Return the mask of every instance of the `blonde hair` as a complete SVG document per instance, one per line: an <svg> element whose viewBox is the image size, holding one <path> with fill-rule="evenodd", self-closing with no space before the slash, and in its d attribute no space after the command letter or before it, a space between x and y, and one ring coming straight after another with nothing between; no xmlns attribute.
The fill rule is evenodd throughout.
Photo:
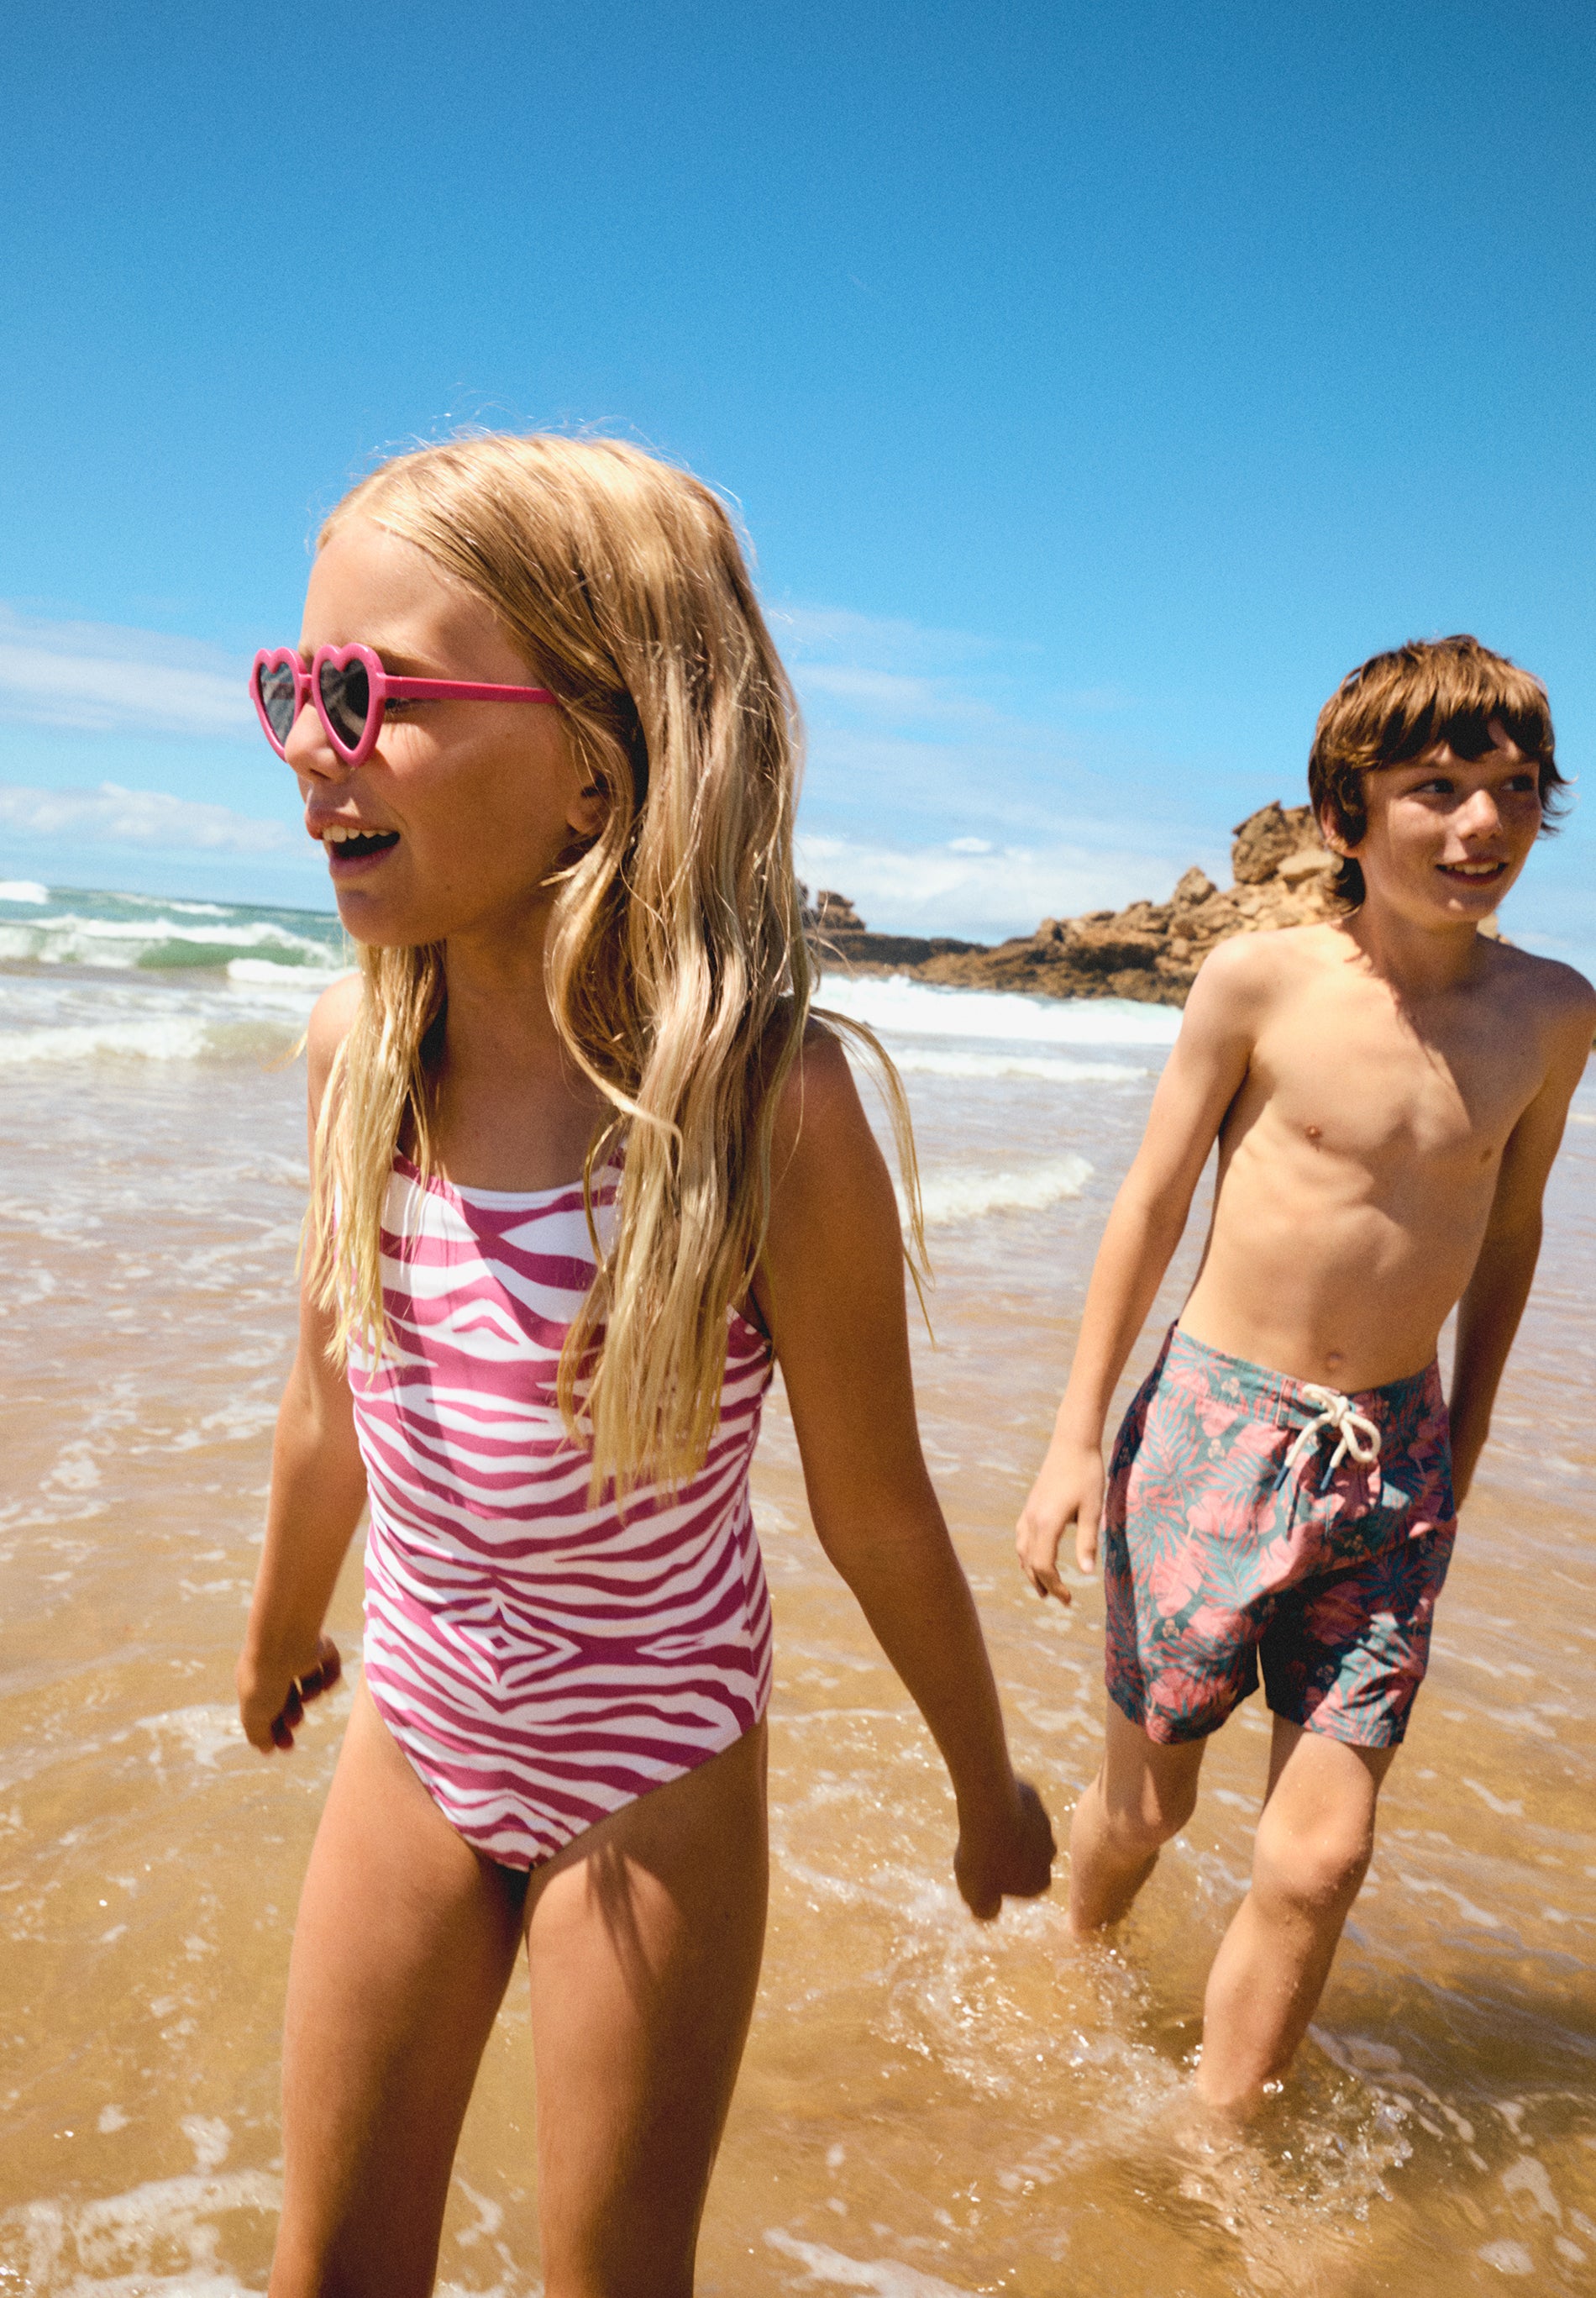
<svg viewBox="0 0 1596 2298"><path fill-rule="evenodd" d="M560 873L544 955L548 1004L569 1057L604 1095L612 1114L588 1149L582 1182L597 1271L560 1359L557 1397L569 1434L591 1449L592 1483L678 1482L701 1467L719 1418L729 1309L745 1298L765 1244L774 1109L810 1021L812 980L792 850L800 748L796 707L724 504L699 480L616 440L490 434L401 455L357 485L325 521L319 541L357 515L409 541L489 605L538 679L554 690L581 781L603 795L604 827ZM307 1260L314 1295L335 1316L335 1350L383 1344L380 1226L395 1152L405 1137L424 1178L433 1169L433 1086L448 1004L443 949L435 946L362 949L363 997L325 1092L317 1132ZM905 1181L916 1256L924 1250L912 1136L897 1074L870 1031L840 1016L825 1016L879 1062ZM593 1213L593 1180L624 1142L613 1240L601 1244Z"/></svg>

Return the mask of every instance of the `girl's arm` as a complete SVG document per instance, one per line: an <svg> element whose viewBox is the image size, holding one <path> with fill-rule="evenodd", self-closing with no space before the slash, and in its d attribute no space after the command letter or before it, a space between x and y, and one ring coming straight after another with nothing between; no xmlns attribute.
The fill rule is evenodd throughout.
<svg viewBox="0 0 1596 2298"><path fill-rule="evenodd" d="M767 1247L753 1292L784 1375L815 1526L823 1547L858 1599L875 1635L924 1716L950 1770L959 1817L955 1876L967 1904L983 1919L998 1914L1004 1893L1031 1897L1047 1889L1055 1846L1035 1792L1012 1773L999 1700L975 1607L922 1458L913 1399L899 1213L885 1164L866 1119L841 1045L815 1029L783 1091L772 1153L773 1190Z"/></svg>
<svg viewBox="0 0 1596 2298"><path fill-rule="evenodd" d="M1105 1423L1115 1389L1183 1233L1194 1190L1227 1112L1245 1078L1255 1030L1257 956L1242 943L1230 943L1209 958L1193 987L1177 1040L1154 1097L1143 1141L1110 1211L1089 1285L1077 1345L1049 1449L1017 1523L1016 1546L1025 1575L1040 1595L1072 1600L1056 1568L1064 1531L1074 1521L1078 1565L1086 1572L1095 1566L1105 1483L1102 1447Z"/></svg>
<svg viewBox="0 0 1596 2298"><path fill-rule="evenodd" d="M328 1357L333 1320L301 1292L299 1345L277 1419L265 1542L235 1677L245 1736L262 1752L291 1748L305 1703L337 1680L341 1664L335 1646L321 1631L340 1567L365 1500L365 1473L357 1445L347 1376ZM334 1054L353 1017L359 984L338 983L317 1004L309 1035L311 1132Z"/></svg>

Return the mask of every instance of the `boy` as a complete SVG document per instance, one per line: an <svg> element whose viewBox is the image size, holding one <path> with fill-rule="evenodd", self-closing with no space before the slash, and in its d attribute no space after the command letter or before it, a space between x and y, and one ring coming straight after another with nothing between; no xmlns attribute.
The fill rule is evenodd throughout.
<svg viewBox="0 0 1596 2298"><path fill-rule="evenodd" d="M1194 1807L1205 1741L1263 1676L1274 1738L1249 1891L1221 1945L1207 1985L1197 2090L1211 2104L1246 2111L1284 2073L1312 2017L1372 1849L1375 1806L1427 1666L1431 1616L1538 1253L1543 1189L1596 1028L1596 993L1578 973L1477 933L1518 875L1561 785L1544 689L1506 659L1460 636L1376 656L1345 681L1320 714L1309 765L1310 792L1348 913L1329 922L1235 938L1212 954L1196 982L1138 1154L1108 1217L1050 1450L1018 1523L1018 1553L1037 1592L1070 1600L1055 1568L1060 1538L1073 1520L1081 1568L1094 1565L1102 1525L1107 1623L1107 1754L1072 1823L1070 1923L1082 1936L1118 1922ZM1207 1244L1194 1288L1123 1426L1106 1482L1100 1445L1111 1394L1184 1228L1194 1188L1217 1137L1219 1173ZM1460 1302L1451 1398L1444 1402L1435 1351L1444 1319Z"/></svg>

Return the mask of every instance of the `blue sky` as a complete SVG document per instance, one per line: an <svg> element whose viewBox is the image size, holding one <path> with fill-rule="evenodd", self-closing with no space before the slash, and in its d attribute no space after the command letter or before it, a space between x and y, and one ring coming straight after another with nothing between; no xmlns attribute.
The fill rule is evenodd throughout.
<svg viewBox="0 0 1596 2298"><path fill-rule="evenodd" d="M1355 660L1403 637L1468 627L1547 677L1567 768L1587 775L1595 732L1595 15L1578 5L1055 5L513 6L213 10L155 4L78 21L42 10L10 27L0 252L9 338L0 396L0 876L321 904L322 869L243 694L254 646L293 635L315 517L382 451L469 423L616 429L682 459L736 497L810 726L803 854L810 878L851 893L872 922L996 936L1053 913L1162 891L1194 856L1222 871L1230 824L1272 795L1296 800L1317 706ZM1544 946L1596 954L1592 822L1579 814L1512 901L1510 926Z"/></svg>

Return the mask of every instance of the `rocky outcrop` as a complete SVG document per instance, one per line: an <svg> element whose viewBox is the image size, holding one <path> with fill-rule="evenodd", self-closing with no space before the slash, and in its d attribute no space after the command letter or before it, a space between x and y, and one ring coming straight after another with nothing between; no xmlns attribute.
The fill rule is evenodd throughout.
<svg viewBox="0 0 1596 2298"><path fill-rule="evenodd" d="M805 928L822 963L865 971L920 971L930 959L980 954L986 946L948 937L925 938L870 933L848 897L823 889L804 913Z"/></svg>
<svg viewBox="0 0 1596 2298"><path fill-rule="evenodd" d="M1100 911L1074 918L1044 920L1032 934L991 946L934 938L871 934L844 897L823 891L807 917L820 964L865 971L910 971L922 979L950 985L1018 990L1064 997L1112 996L1181 1005L1203 958L1216 943L1238 933L1309 922L1337 913L1329 890L1336 861L1321 843L1308 806L1285 808L1274 801L1236 827L1230 888L1220 890L1197 867L1188 870L1166 902L1137 901L1120 912Z"/></svg>
<svg viewBox="0 0 1596 2298"><path fill-rule="evenodd" d="M1284 808L1275 800L1238 824L1233 833L1232 875L1238 887L1267 884L1287 862L1299 856L1321 856L1325 852L1309 806Z"/></svg>

